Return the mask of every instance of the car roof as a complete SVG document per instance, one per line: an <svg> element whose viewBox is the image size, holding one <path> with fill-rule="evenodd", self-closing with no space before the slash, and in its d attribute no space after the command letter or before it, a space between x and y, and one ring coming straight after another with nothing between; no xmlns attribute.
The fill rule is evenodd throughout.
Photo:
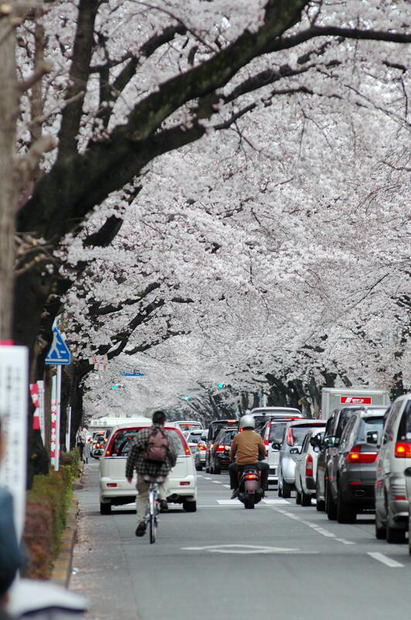
<svg viewBox="0 0 411 620"><path fill-rule="evenodd" d="M274 406L272 407L259 407L252 409L249 415L269 415L271 411L272 412L276 413L277 412L281 412L285 411L288 412L292 412L301 414L301 411L297 408L288 407L284 406Z"/></svg>
<svg viewBox="0 0 411 620"><path fill-rule="evenodd" d="M326 420L321 420L310 418L304 418L306 419L296 420L292 420L287 423L287 426L300 426L325 427L326 425Z"/></svg>

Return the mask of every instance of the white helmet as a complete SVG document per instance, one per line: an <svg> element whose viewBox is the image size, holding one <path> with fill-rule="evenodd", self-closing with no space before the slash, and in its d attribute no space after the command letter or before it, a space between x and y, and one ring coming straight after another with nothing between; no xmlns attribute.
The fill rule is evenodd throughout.
<svg viewBox="0 0 411 620"><path fill-rule="evenodd" d="M253 416L251 415L244 415L240 420L240 428L244 429L246 428L250 428L254 429L255 427L255 420Z"/></svg>

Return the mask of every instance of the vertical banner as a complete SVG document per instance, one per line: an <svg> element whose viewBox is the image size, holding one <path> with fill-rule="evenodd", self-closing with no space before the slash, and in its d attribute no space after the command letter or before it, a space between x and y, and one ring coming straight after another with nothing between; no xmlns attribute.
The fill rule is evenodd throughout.
<svg viewBox="0 0 411 620"><path fill-rule="evenodd" d="M39 396L38 385L39 384L35 383L30 385L30 392L32 401L35 408L33 415L33 430L40 430L39 406Z"/></svg>
<svg viewBox="0 0 411 620"><path fill-rule="evenodd" d="M23 532L25 516L26 478L27 458L27 436L28 392L29 388L28 377L28 348L18 346L0 346L0 413L5 440L5 454L0 466L0 484L8 487L14 498L16 529L20 538Z"/></svg>
<svg viewBox="0 0 411 620"><path fill-rule="evenodd" d="M43 445L45 445L45 394L44 381L40 380L42 381L37 381L38 388L39 402L39 415L40 429Z"/></svg>
<svg viewBox="0 0 411 620"><path fill-rule="evenodd" d="M52 378L51 405L51 427L50 450L50 461L52 466L55 467L56 465L56 458L57 420L57 377L55 374Z"/></svg>

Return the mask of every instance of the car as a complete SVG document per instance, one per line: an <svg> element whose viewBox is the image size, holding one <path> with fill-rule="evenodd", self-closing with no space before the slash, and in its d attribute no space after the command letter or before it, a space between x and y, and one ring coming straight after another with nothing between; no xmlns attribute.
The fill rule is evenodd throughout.
<svg viewBox="0 0 411 620"><path fill-rule="evenodd" d="M284 440L280 449L279 457L278 478L278 493L279 497L289 498L292 492L295 488L295 465L305 436L312 428L319 427L324 428L326 423L322 420L310 419L303 419L301 420L294 420L287 423L284 434Z"/></svg>
<svg viewBox="0 0 411 620"><path fill-rule="evenodd" d="M337 445L340 439L345 426L348 422L350 418L363 405L349 405L335 408L327 420L321 448L317 461L316 492L316 507L318 511L326 511L331 513L333 509L335 513L335 506L331 503L327 503L328 467L328 461L335 457L338 452Z"/></svg>
<svg viewBox="0 0 411 620"><path fill-rule="evenodd" d="M316 482L317 462L318 454L320 450L321 440L324 434L324 427L314 428L307 433L304 439L299 457L296 462L295 475L296 503L305 506L310 506L312 497L315 497L316 491Z"/></svg>
<svg viewBox="0 0 411 620"><path fill-rule="evenodd" d="M197 429L189 431L182 432L187 442L194 457L199 448L198 447L200 442L205 439L206 435L205 431L201 429Z"/></svg>
<svg viewBox="0 0 411 620"><path fill-rule="evenodd" d="M207 434L207 441L205 463L205 469L208 474L209 471L210 455L210 451L212 450L216 436L222 427L231 427L237 431L239 423L237 419L233 418L234 419L221 419L215 420L210 423L208 427Z"/></svg>
<svg viewBox="0 0 411 620"><path fill-rule="evenodd" d="M270 406L268 407L259 407L252 409L249 415L253 416L255 420L255 428L256 432L259 432L268 420L276 418L280 419L289 418L303 418L307 417L296 408L277 406Z"/></svg>
<svg viewBox="0 0 411 620"><path fill-rule="evenodd" d="M284 432L288 422L295 419L300 419L295 417L287 418L271 418L268 420L260 431L268 454L266 461L269 466L268 481L268 485L276 485L278 481L279 452L283 442Z"/></svg>
<svg viewBox="0 0 411 620"><path fill-rule="evenodd" d="M406 491L409 508L408 513L409 511L408 524L408 539L409 553L411 556L411 506L410 508L411 500L411 467L407 467L404 471L406 483Z"/></svg>
<svg viewBox="0 0 411 620"><path fill-rule="evenodd" d="M137 434L141 429L151 427L151 419L143 418L131 423L125 423L114 427L103 455L100 459L99 468L99 480L100 512L105 515L110 514L112 506L128 504L134 500L137 494L135 480L130 485L126 480L125 475L126 459ZM196 512L197 503L197 476L194 465L194 460L189 447L180 429L175 426L165 425L165 431L168 435L172 433L178 444L178 455L176 464L171 471L168 478L168 502L182 504L184 510L188 512Z"/></svg>
<svg viewBox="0 0 411 620"><path fill-rule="evenodd" d="M387 407L364 406L354 412L351 416L343 431L339 440L332 442L338 449L328 461L327 470L328 481L327 492L328 496L327 505L327 514L329 519L337 519L339 523L354 523L358 513L367 510L375 510L375 500L374 487L376 479L376 462L382 434L384 415Z"/></svg>
<svg viewBox="0 0 411 620"><path fill-rule="evenodd" d="M194 454L194 459L195 467L196 471L202 471L203 467L205 467L206 457L207 444L206 440L206 436L207 435L203 434L200 439L197 445L197 449Z"/></svg>
<svg viewBox="0 0 411 620"><path fill-rule="evenodd" d="M397 398L386 412L384 419L384 426L382 436L382 442L379 452L377 462L375 489L376 514L375 519L375 534L378 539L386 538L388 543L397 543L404 542L409 520L409 503L406 495L405 470L411 466L411 394L407 394Z"/></svg>
<svg viewBox="0 0 411 620"><path fill-rule="evenodd" d="M223 427L219 432L215 439L213 447L210 451L209 462L209 472L212 474L220 474L222 469L227 469L231 462L230 455L231 444L234 437L237 433L237 429L233 429L229 427Z"/></svg>

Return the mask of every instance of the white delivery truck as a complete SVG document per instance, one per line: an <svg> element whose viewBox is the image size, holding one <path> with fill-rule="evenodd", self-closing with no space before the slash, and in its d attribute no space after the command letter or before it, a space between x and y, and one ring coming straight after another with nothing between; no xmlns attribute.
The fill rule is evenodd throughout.
<svg viewBox="0 0 411 620"><path fill-rule="evenodd" d="M322 388L321 419L328 419L332 411L336 408L352 405L367 405L390 406L389 394L387 390L371 389L364 387L351 387L349 388Z"/></svg>

